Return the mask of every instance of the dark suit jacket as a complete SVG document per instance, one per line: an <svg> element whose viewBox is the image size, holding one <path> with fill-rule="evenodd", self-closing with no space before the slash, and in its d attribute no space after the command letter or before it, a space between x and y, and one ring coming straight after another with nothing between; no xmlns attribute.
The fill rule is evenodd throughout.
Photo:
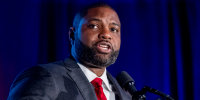
<svg viewBox="0 0 200 100"><path fill-rule="evenodd" d="M75 61L71 58L67 58L66 60L55 62L53 63L36 66L24 71L23 73L19 74L13 83L11 87L10 92L8 98L8 100L97 100L94 90L93 86L90 83L80 68ZM111 75L111 74L107 73L108 78L111 84L113 85L115 94L116 100L131 100L131 96L123 90L122 89L117 82Z"/></svg>

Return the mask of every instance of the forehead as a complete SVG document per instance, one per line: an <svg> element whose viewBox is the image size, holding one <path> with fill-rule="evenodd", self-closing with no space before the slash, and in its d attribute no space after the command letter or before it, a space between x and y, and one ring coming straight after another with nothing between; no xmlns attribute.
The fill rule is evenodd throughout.
<svg viewBox="0 0 200 100"><path fill-rule="evenodd" d="M107 20L115 21L116 23L120 24L120 21L118 16L116 12L112 9L108 7L94 7L96 8L92 8L88 9L87 14L84 18L88 19L93 18L99 18Z"/></svg>

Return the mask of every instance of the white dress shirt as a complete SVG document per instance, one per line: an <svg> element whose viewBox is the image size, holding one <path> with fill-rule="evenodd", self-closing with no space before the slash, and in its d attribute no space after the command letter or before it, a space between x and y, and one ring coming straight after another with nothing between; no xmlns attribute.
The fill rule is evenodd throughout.
<svg viewBox="0 0 200 100"><path fill-rule="evenodd" d="M90 82L96 78L97 78L97 77L102 79L103 80L102 85L103 91L107 99L108 100L115 100L115 95L113 91L112 90L112 85L109 83L106 72L107 72L105 69L104 74L103 72L102 76L98 77L97 75L87 68L81 64L79 63L77 63L86 76L89 81Z"/></svg>

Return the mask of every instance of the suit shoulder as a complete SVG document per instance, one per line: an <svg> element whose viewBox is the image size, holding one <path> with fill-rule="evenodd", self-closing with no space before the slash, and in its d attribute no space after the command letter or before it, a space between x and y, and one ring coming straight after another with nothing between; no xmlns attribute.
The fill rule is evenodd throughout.
<svg viewBox="0 0 200 100"><path fill-rule="evenodd" d="M54 74L65 74L66 70L67 70L65 66L64 61L56 61L58 62L54 62L46 64L41 64L37 65L48 71L49 73Z"/></svg>
<svg viewBox="0 0 200 100"><path fill-rule="evenodd" d="M18 100L32 98L38 98L36 99L49 97L51 98L55 98L57 96L58 92L58 90L55 85L54 79L52 77L51 73L48 72L45 68L38 66L34 66L24 71L19 74L18 75L11 86L10 91L8 98L8 100ZM44 97L39 94L45 94L45 97ZM36 96L33 96L34 95Z"/></svg>
<svg viewBox="0 0 200 100"><path fill-rule="evenodd" d="M50 77L50 75L48 71L43 68L39 66L36 66L26 69L18 74L15 79L14 82L15 83L16 83L21 80L25 79L27 77L31 78L35 78L43 76Z"/></svg>
<svg viewBox="0 0 200 100"><path fill-rule="evenodd" d="M69 80L66 82L72 81L69 75L68 74L70 67L77 66L76 62L73 60L62 60L64 61L59 61L51 63L45 64L40 64L36 66L34 66L25 70L19 74L18 75L14 81L10 89L9 98L8 100L14 100L11 98L20 98L18 99L25 98L39 98L42 100L47 97L52 99L53 100L58 97L60 97L59 95L65 92L66 94L67 92L67 90L65 88L66 83L65 85L66 80ZM40 95L43 94L44 94L44 96ZM37 95L38 96L33 96L33 95Z"/></svg>
<svg viewBox="0 0 200 100"><path fill-rule="evenodd" d="M74 59L69 57L70 58L67 58L63 60L50 63L46 64L42 64L38 65L46 69L50 72L56 73L59 72L59 74L62 74L62 72L65 72L70 70L74 68L79 68L79 67L75 60Z"/></svg>

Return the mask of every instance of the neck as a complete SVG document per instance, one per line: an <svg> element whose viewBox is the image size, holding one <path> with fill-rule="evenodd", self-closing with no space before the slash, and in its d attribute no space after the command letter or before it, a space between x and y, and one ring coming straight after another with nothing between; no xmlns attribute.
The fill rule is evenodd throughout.
<svg viewBox="0 0 200 100"><path fill-rule="evenodd" d="M93 64L85 62L79 62L82 64L87 68L97 75L98 77L102 76L102 75L104 72L106 68L105 66L97 66Z"/></svg>
<svg viewBox="0 0 200 100"><path fill-rule="evenodd" d="M100 68L96 68L86 67L98 76L98 77L102 76L102 75L105 71L106 67Z"/></svg>

